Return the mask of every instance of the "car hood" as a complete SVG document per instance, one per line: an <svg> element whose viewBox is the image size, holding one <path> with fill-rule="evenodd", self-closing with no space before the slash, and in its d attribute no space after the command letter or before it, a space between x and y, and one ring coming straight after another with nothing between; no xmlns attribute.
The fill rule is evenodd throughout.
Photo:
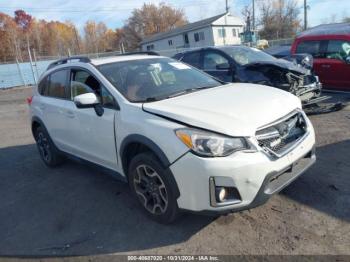
<svg viewBox="0 0 350 262"><path fill-rule="evenodd" d="M190 126L201 128L232 136L253 136L258 128L274 121L288 114L297 108L301 108L300 100L296 97L287 92L271 87L260 85L240 83L235 83L199 91L176 97L155 102L147 103L143 104L144 111L175 120Z"/></svg>
<svg viewBox="0 0 350 262"><path fill-rule="evenodd" d="M305 68L297 65L293 63L283 59L276 59L276 61L262 61L251 63L244 65L245 68L250 69L255 69L261 67L268 66L272 66L291 71L295 72L299 74L308 74L308 70Z"/></svg>

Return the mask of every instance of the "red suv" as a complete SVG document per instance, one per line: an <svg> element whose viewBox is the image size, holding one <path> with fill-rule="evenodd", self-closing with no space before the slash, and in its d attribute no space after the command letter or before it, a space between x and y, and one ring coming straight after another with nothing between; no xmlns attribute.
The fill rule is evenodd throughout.
<svg viewBox="0 0 350 262"><path fill-rule="evenodd" d="M298 35L293 44L291 50L291 54L302 53L306 53L311 54L314 58L314 68L315 72L319 77L326 89L332 89L350 91L350 23L338 23L336 24L328 24L315 27L305 31Z"/></svg>

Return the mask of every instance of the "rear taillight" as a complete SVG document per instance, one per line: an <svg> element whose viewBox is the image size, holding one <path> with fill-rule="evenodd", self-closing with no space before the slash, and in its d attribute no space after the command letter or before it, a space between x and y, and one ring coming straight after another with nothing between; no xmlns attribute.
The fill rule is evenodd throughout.
<svg viewBox="0 0 350 262"><path fill-rule="evenodd" d="M30 105L31 105L33 98L33 96L31 96L26 99L29 106Z"/></svg>

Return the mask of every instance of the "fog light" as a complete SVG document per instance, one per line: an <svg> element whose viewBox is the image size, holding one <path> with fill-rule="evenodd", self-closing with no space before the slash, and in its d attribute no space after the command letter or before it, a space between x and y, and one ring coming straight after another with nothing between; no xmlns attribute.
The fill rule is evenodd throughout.
<svg viewBox="0 0 350 262"><path fill-rule="evenodd" d="M210 177L209 180L210 202L211 207L217 207L221 206L232 205L242 202L242 199L236 187L230 186L224 186L222 181L219 181L221 185L217 186L216 187L214 177Z"/></svg>
<svg viewBox="0 0 350 262"><path fill-rule="evenodd" d="M219 202L223 202L226 198L227 196L227 190L223 187L219 187L217 188L216 189L216 198Z"/></svg>

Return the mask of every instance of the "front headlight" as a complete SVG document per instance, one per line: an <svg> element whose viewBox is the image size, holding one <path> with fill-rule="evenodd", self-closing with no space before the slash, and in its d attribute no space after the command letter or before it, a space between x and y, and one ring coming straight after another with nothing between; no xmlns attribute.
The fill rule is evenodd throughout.
<svg viewBox="0 0 350 262"><path fill-rule="evenodd" d="M183 129L179 129L175 131L178 138L189 148L197 154L202 156L217 157L227 156L231 154L236 151L250 149L246 139L239 137L230 137L196 129L190 128L185 128Z"/></svg>

